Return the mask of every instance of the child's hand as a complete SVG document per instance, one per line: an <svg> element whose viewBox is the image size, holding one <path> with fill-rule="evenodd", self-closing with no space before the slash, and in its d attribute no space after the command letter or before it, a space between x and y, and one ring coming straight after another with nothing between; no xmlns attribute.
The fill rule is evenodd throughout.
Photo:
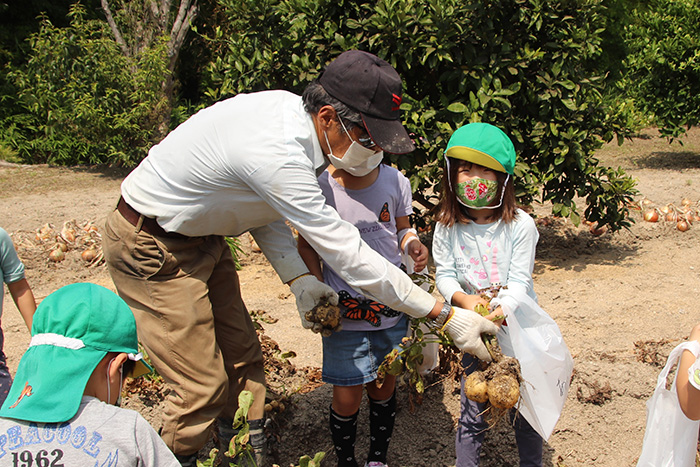
<svg viewBox="0 0 700 467"><path fill-rule="evenodd" d="M488 301L484 299L481 295L471 295L461 292L456 292L452 298L452 303L457 306L473 311L478 304L482 304L486 307L490 306L489 305Z"/></svg>
<svg viewBox="0 0 700 467"><path fill-rule="evenodd" d="M419 241L412 241L408 246L408 253L414 262L414 272L420 272L426 267L428 262L429 252L428 248Z"/></svg>

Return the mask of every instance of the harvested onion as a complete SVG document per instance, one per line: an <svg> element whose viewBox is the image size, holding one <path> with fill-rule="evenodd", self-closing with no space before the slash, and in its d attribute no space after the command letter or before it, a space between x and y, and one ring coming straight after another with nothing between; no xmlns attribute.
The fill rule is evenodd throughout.
<svg viewBox="0 0 700 467"><path fill-rule="evenodd" d="M589 229L590 233L594 236L599 236L603 234L607 231L607 227L606 226L598 227L598 222L594 222L590 224Z"/></svg>
<svg viewBox="0 0 700 467"><path fill-rule="evenodd" d="M59 248L55 248L50 251L49 256L49 260L53 261L54 262L59 262L65 259L65 253Z"/></svg>
<svg viewBox="0 0 700 467"><path fill-rule="evenodd" d="M650 210L645 211L643 216L645 221L652 222L656 222L659 220L659 216L658 212L654 209L650 209Z"/></svg>
<svg viewBox="0 0 700 467"><path fill-rule="evenodd" d="M467 398L480 403L486 403L489 399L487 388L487 383L483 371L475 371L466 377L464 384L464 391Z"/></svg>
<svg viewBox="0 0 700 467"><path fill-rule="evenodd" d="M691 225L695 219L695 214L692 210L688 210L684 215L685 220L687 221L689 225Z"/></svg>
<svg viewBox="0 0 700 467"><path fill-rule="evenodd" d="M46 223L40 228L36 230L36 237L37 241L42 242L49 240L54 234L53 228L50 223Z"/></svg>
<svg viewBox="0 0 700 467"><path fill-rule="evenodd" d="M81 253L81 257L84 261L88 262L92 262L96 257L97 255L97 251L93 248L88 248Z"/></svg>
<svg viewBox="0 0 700 467"><path fill-rule="evenodd" d="M685 220L681 220L679 221L678 221L676 226L678 230L684 232L690 229L688 222Z"/></svg>

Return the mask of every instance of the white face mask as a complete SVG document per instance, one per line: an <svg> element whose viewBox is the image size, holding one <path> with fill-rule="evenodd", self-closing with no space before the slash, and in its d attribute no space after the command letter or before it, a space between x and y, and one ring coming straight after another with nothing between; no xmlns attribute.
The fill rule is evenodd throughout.
<svg viewBox="0 0 700 467"><path fill-rule="evenodd" d="M383 150L378 152L368 158L365 163L357 166L349 167L342 169L350 174L356 177L362 177L368 174L374 170L382 162L383 158Z"/></svg>
<svg viewBox="0 0 700 467"><path fill-rule="evenodd" d="M506 186L509 180L510 174L505 174L507 175L502 187L499 203L494 206L482 206L480 207L467 204L458 196L456 197L458 202L464 206L473 209L477 210L486 209L495 209L499 208L502 204L503 199ZM450 174L450 158L446 156L447 173ZM450 185L450 187L454 190L451 179L448 178Z"/></svg>
<svg viewBox="0 0 700 467"><path fill-rule="evenodd" d="M334 155L326 133L324 133L329 150L328 158L335 168L344 170L353 176L360 177L367 175L379 165L383 158L383 151L376 152L373 150L365 147L351 138L342 121L343 120L339 120L346 134L352 143L341 158Z"/></svg>

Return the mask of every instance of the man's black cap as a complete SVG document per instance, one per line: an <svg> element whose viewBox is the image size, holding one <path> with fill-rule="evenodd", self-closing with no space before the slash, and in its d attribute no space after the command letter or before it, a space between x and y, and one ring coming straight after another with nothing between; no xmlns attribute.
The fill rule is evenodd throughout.
<svg viewBox="0 0 700 467"><path fill-rule="evenodd" d="M388 63L372 54L357 50L351 50L342 53L328 65L319 79L320 84L330 95L352 108L360 112L365 126L372 140L385 152L395 154L403 154L413 151L415 147L400 120L400 106L402 99L402 82L396 70Z"/></svg>

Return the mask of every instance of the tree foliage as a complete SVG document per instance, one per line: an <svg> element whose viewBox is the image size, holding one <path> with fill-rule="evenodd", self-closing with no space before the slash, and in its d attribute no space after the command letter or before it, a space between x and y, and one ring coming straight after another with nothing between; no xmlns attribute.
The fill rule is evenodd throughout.
<svg viewBox="0 0 700 467"><path fill-rule="evenodd" d="M112 33L123 54L131 61L133 67L139 67L139 59L149 55L164 42L163 57L167 62L166 71L161 77L161 88L163 99L167 104L159 114L160 120L157 130L157 138L163 138L168 132L174 96L174 72L181 49L192 24L198 13L197 0L179 0L176 9L171 0L152 1L148 0L101 0L101 5Z"/></svg>
<svg viewBox="0 0 700 467"><path fill-rule="evenodd" d="M46 17L42 17L40 30L29 38L31 50L26 66L15 69L6 75L17 91L14 101L13 112L0 121L0 138L11 147L17 150L22 160L33 163L46 162L54 164L90 164L107 162L120 165L134 165L145 156L160 109L164 104L160 87L162 78L166 72L166 63L163 59L165 44L159 44L135 59L129 59L121 53L105 22L85 19L84 9L77 3L70 11L71 24L63 28L56 28Z"/></svg>
<svg viewBox="0 0 700 467"><path fill-rule="evenodd" d="M623 130L601 104L602 77L594 75L583 64L599 55L603 25L600 0L499 0L479 1L435 0L381 0L370 2L315 0L219 0L230 16L226 26L217 29L212 39L220 49L209 70L207 96L212 101L239 93L271 88L285 88L300 92L308 81L317 76L325 64L344 50L354 48L370 51L390 62L400 73L406 85L402 107L407 128L414 134L419 149L407 156L391 156L391 160L410 177L416 197L427 209L435 204L446 141L455 129L468 122L485 121L503 128L513 138L519 158L516 168L519 200L529 204L534 198L553 202L553 212L579 223L581 216L616 229L629 225L626 206L635 192L633 180L621 171L601 166L592 153ZM584 197L586 206L583 214L575 201Z"/></svg>
<svg viewBox="0 0 700 467"><path fill-rule="evenodd" d="M620 84L626 94L634 98L637 106L652 114L663 135L672 139L681 136L690 126L697 126L700 121L700 11L697 0L653 0L633 10L631 23L626 27L625 41L629 50L625 63L627 72Z"/></svg>

